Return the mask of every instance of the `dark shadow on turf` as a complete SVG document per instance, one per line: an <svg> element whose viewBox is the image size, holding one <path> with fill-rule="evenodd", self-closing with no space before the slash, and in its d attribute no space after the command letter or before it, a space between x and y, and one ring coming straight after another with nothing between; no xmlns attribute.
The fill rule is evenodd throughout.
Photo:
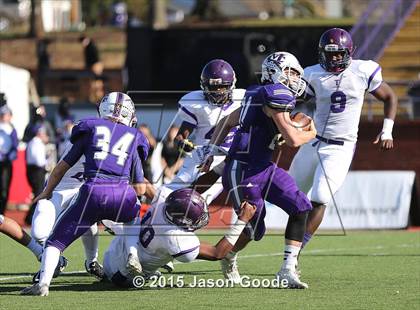
<svg viewBox="0 0 420 310"><path fill-rule="evenodd" d="M217 270L207 270L191 271L175 272L169 273L165 273L161 274L164 276L177 275L199 275L215 273L221 273L221 270L219 269L215 269Z"/></svg>
<svg viewBox="0 0 420 310"><path fill-rule="evenodd" d="M25 286L19 285L21 286L4 286L0 285L0 296L3 295L16 295L16 293L19 293Z"/></svg>
<svg viewBox="0 0 420 310"><path fill-rule="evenodd" d="M0 276L28 276L32 277L34 274L35 273L23 272L17 273L13 273L7 272L9 273L0 273Z"/></svg>
<svg viewBox="0 0 420 310"><path fill-rule="evenodd" d="M420 254L305 254L301 256L310 257L420 257Z"/></svg>

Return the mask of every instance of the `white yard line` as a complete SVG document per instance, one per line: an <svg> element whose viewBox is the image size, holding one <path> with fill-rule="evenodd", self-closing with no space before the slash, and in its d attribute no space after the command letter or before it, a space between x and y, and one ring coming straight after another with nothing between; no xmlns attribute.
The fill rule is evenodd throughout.
<svg viewBox="0 0 420 310"><path fill-rule="evenodd" d="M376 250L374 249L380 250L388 248L420 248L420 244L400 244L391 247L387 247L380 245L372 247L345 248L327 249L321 249L305 250L304 253L311 254L324 253L345 251L352 250ZM257 254L243 255L239 255L237 259L246 259L250 258L279 256L283 255L283 252L279 252L275 253ZM12 277L0 278L0 281L14 280L16 279L29 278L33 277L33 274L26 275L16 276ZM75 271L64 272L61 274L67 275L71 275L86 274L86 270ZM190 263L214 263L210 261L200 260L196 260ZM381 253L369 253L369 255L374 256L381 256L387 254ZM174 264L181 264L183 263L175 261Z"/></svg>

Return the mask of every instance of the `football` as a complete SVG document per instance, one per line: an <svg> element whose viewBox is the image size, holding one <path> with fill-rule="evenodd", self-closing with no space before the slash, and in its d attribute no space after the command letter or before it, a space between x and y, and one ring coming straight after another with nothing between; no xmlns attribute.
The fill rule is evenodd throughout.
<svg viewBox="0 0 420 310"><path fill-rule="evenodd" d="M308 131L310 130L310 126L312 119L308 116L305 114L301 112L299 112L291 116L292 123L294 127L301 131Z"/></svg>

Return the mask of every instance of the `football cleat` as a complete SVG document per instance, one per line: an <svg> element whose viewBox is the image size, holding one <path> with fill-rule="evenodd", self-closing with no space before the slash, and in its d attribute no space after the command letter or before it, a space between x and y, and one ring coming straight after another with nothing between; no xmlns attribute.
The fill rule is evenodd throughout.
<svg viewBox="0 0 420 310"><path fill-rule="evenodd" d="M220 261L221 263L221 267L223 274L226 279L230 280L235 284L239 284L241 281L241 277L238 270L237 261L237 254L230 259L226 258L225 258Z"/></svg>
<svg viewBox="0 0 420 310"><path fill-rule="evenodd" d="M174 269L174 265L172 261L169 262L161 267L162 268L166 270L170 273L172 273L173 272L175 268Z"/></svg>
<svg viewBox="0 0 420 310"><path fill-rule="evenodd" d="M40 286L39 283L36 283L31 286L27 287L22 290L21 290L20 294L23 295L44 296L48 296L49 292L49 288L48 285L44 285Z"/></svg>
<svg viewBox="0 0 420 310"><path fill-rule="evenodd" d="M137 256L130 253L128 256L127 260L126 267L131 275L138 275L142 274L142 267L138 257Z"/></svg>
<svg viewBox="0 0 420 310"><path fill-rule="evenodd" d="M59 261L54 272L53 277L54 278L58 277L62 271L66 268L68 264L68 260L63 256L59 256ZM32 279L32 283L39 283L40 273L40 271L38 271L33 277Z"/></svg>
<svg viewBox="0 0 420 310"><path fill-rule="evenodd" d="M86 260L85 261L85 268L87 272L97 278L98 280L102 280L104 277L104 271L103 267L99 262L95 261L92 262L88 264Z"/></svg>
<svg viewBox="0 0 420 310"><path fill-rule="evenodd" d="M163 275L162 274L159 270L155 271L151 273L146 273L145 271L144 276L147 281L149 281L151 279L157 277L155 278L159 278Z"/></svg>
<svg viewBox="0 0 420 310"><path fill-rule="evenodd" d="M285 282L286 286L283 288L298 289L307 289L309 285L303 282L299 279L299 276L295 270L287 269L281 269L276 275L277 279L281 282L281 281Z"/></svg>

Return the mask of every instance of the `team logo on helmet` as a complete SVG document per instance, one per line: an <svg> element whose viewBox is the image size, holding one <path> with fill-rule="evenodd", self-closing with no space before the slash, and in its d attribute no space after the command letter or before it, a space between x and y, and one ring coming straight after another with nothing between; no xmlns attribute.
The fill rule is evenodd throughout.
<svg viewBox="0 0 420 310"><path fill-rule="evenodd" d="M203 91L204 95L210 104L218 106L221 106L232 101L232 94L235 87L236 80L236 76L234 71L231 65L227 62L221 59L215 59L206 64L203 69L201 75L200 82L201 88Z"/></svg>

